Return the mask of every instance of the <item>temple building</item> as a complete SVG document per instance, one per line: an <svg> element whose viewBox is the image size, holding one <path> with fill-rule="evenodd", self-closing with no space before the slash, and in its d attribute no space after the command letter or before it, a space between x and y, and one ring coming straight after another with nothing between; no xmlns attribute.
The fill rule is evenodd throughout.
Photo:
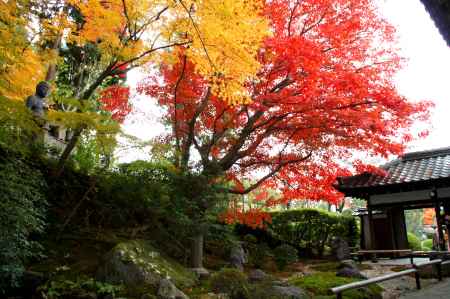
<svg viewBox="0 0 450 299"><path fill-rule="evenodd" d="M385 171L386 175L368 173L347 177L340 177L335 187L349 197L365 199L368 208L358 211L361 218L361 249L388 250L408 248L407 232L405 220L405 210L413 209L434 208L439 250L445 250L446 246L444 236L446 231L450 231L450 147L433 150L409 153L380 167Z"/></svg>

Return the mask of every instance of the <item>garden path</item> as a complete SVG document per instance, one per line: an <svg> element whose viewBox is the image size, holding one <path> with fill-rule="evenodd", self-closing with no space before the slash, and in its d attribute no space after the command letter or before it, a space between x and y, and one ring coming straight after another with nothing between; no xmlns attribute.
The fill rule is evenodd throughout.
<svg viewBox="0 0 450 299"><path fill-rule="evenodd" d="M448 279L445 279L441 282L423 288L422 290L411 292L406 293L401 296L400 299L439 299L450 298L450 278L446 278Z"/></svg>

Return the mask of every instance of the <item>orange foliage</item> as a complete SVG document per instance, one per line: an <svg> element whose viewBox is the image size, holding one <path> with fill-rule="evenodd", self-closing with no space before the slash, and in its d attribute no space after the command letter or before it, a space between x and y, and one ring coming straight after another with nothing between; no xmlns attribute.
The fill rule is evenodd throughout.
<svg viewBox="0 0 450 299"><path fill-rule="evenodd" d="M402 64L396 51L393 27L381 16L371 0L310 0L298 1L276 0L266 2L263 14L270 20L273 36L266 38L263 46L259 49L258 59L261 66L256 80L248 81L245 86L252 99L252 103L240 106L229 106L219 97L211 93L209 80L197 72L193 63L181 51L177 65L161 65L160 74L148 78L139 86L139 91L156 98L167 110L166 119L172 126L172 139L181 158L176 161L177 167L188 169L192 158L191 151L196 151L204 172L210 175L224 175L233 181L236 186L228 191L235 194L246 194L263 189L278 190L281 198L266 197L266 207L301 199L322 200L337 204L343 196L332 187L336 177L350 174L349 169L380 171L357 160L352 166L351 157L357 151L386 157L402 153L405 146L413 137L410 130L412 123L428 119L429 102L411 102L396 90L393 77ZM261 220L260 214L252 210L244 212L234 211L225 215L225 220L234 217L245 222ZM244 180L250 186L243 186Z"/></svg>

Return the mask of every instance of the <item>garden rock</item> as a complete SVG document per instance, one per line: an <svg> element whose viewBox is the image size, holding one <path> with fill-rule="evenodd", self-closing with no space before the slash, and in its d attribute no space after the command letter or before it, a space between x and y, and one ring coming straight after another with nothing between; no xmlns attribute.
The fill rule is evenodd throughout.
<svg viewBox="0 0 450 299"><path fill-rule="evenodd" d="M336 273L336 276L357 278L366 279L366 277L362 274L361 273L357 266L355 262L351 260L346 260L341 262Z"/></svg>
<svg viewBox="0 0 450 299"><path fill-rule="evenodd" d="M243 271L243 265L248 262L247 261L247 257L242 245L243 244L237 244L231 248L230 253L230 265L235 268L239 270Z"/></svg>
<svg viewBox="0 0 450 299"><path fill-rule="evenodd" d="M167 278L171 280L177 286L182 288L192 286L195 282L195 275L175 262L165 258L146 241L137 240L117 244L103 259L103 262L97 272L97 280L113 284L123 284L130 288L143 287L147 286L155 288L158 288L162 279Z"/></svg>
<svg viewBox="0 0 450 299"><path fill-rule="evenodd" d="M189 299L189 297L187 296L174 285L170 280L166 279L161 279L157 294L159 299Z"/></svg>
<svg viewBox="0 0 450 299"><path fill-rule="evenodd" d="M293 286L273 286L272 288L272 292L274 296L279 296L280 298L291 299L305 299L309 298L309 296L305 291L300 288Z"/></svg>
<svg viewBox="0 0 450 299"><path fill-rule="evenodd" d="M350 268L358 270L358 268L357 264L354 260L348 259L346 260L342 260L339 265L338 268L339 269L346 268Z"/></svg>
<svg viewBox="0 0 450 299"><path fill-rule="evenodd" d="M259 269L255 269L257 270L253 270L248 274L248 278L251 283L260 282L265 280L270 276L263 271Z"/></svg>
<svg viewBox="0 0 450 299"><path fill-rule="evenodd" d="M331 246L334 254L337 260L341 261L342 260L349 259L351 255L350 254L350 249L347 241L339 237L335 237L332 241L332 242Z"/></svg>

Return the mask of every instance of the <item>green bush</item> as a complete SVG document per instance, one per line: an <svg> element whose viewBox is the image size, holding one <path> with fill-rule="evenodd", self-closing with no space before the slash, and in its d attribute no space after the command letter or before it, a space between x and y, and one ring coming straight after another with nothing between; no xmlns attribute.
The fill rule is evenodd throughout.
<svg viewBox="0 0 450 299"><path fill-rule="evenodd" d="M433 247L433 243L432 239L427 239L423 241L422 240L421 247L422 245L422 250L429 251L431 251Z"/></svg>
<svg viewBox="0 0 450 299"><path fill-rule="evenodd" d="M344 238L349 244L349 246L355 246L358 240L358 228L354 217L345 216L316 209L299 209L272 213L272 223L268 225L272 235L286 243L287 243L308 254L315 254L322 256L326 246L331 247L331 240L334 236Z"/></svg>
<svg viewBox="0 0 450 299"><path fill-rule="evenodd" d="M267 265L267 259L271 257L273 255L269 246L265 243L258 243L256 244L247 244L246 247L249 253L249 263L255 267L260 269Z"/></svg>
<svg viewBox="0 0 450 299"><path fill-rule="evenodd" d="M250 234L245 235L242 239L247 244L256 244L258 241L256 237Z"/></svg>
<svg viewBox="0 0 450 299"><path fill-rule="evenodd" d="M280 270L284 270L285 267L289 264L296 262L298 259L298 253L296 249L294 247L287 244L285 244L279 246L275 248L273 252L275 261L279 269Z"/></svg>
<svg viewBox="0 0 450 299"><path fill-rule="evenodd" d="M422 250L421 242L417 236L410 232L407 233L408 243L408 247L412 250L418 251Z"/></svg>
<svg viewBox="0 0 450 299"><path fill-rule="evenodd" d="M238 241L236 237L233 233L232 228L228 225L217 223L210 223L207 232L205 236L205 252L224 259L228 259L230 254L230 250L236 245Z"/></svg>
<svg viewBox="0 0 450 299"><path fill-rule="evenodd" d="M47 204L45 197L47 186L42 174L37 170L32 168L26 163L19 159L10 159L0 158L0 249L0 293L4 292L11 287L17 287L20 283L20 279L23 273L25 263L32 258L39 255L41 248L37 242L30 239L31 234L43 232L45 224L45 215Z"/></svg>
<svg viewBox="0 0 450 299"><path fill-rule="evenodd" d="M246 275L242 272L236 269L225 268L213 274L210 279L210 286L212 290L216 293L226 293L230 295L232 299L244 299L249 298L249 286Z"/></svg>
<svg viewBox="0 0 450 299"><path fill-rule="evenodd" d="M122 286L97 281L92 278L88 278L83 276L84 277L79 277L75 280L64 279L48 281L46 284L39 289L44 297L49 299L68 298L88 298L90 293L105 296L109 295L113 298L115 297L116 293L120 292L123 288Z"/></svg>

